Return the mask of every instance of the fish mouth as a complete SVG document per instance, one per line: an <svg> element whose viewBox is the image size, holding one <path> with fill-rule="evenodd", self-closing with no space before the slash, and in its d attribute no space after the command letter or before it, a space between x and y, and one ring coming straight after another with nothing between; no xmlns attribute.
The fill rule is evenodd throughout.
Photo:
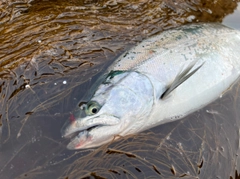
<svg viewBox="0 0 240 179"><path fill-rule="evenodd" d="M62 137L70 139L70 141L68 145L67 146L68 149L73 150L80 149L84 147L87 143L91 142L93 137L92 136L90 133L91 131L100 127L105 126L101 124L97 125L94 125L78 129L78 130L68 134Z"/></svg>
<svg viewBox="0 0 240 179"><path fill-rule="evenodd" d="M96 130L102 127L111 126L112 126L116 125L120 123L120 119L112 115L104 115L92 117L81 118L77 118L77 120L72 114L71 116L71 120L67 121L64 125L61 130L62 137L68 139L70 139L70 143L67 146L68 149L73 150L87 148L89 148L95 139L98 138L98 134L96 134L96 132L91 131Z"/></svg>
<svg viewBox="0 0 240 179"><path fill-rule="evenodd" d="M96 124L88 127L84 127L77 130L71 133L66 134L61 137L63 137L68 139L72 139L76 137L76 136L80 136L78 135L82 133L89 134L90 131L96 128L98 128L103 126L105 125L100 124Z"/></svg>

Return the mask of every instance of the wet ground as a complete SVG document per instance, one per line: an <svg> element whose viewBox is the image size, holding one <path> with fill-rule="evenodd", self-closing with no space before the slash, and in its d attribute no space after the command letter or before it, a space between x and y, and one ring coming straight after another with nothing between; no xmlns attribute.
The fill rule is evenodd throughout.
<svg viewBox="0 0 240 179"><path fill-rule="evenodd" d="M124 51L143 39L154 34L186 23L199 22L221 22L224 18L224 24L240 29L240 10L236 1L226 1L220 0L210 1L198 0L186 1L180 0L170 1L160 0L156 1L140 0L129 1L119 0L100 1L96 0L48 1L29 1L0 1L0 137L0 178L8 179L19 178L59 178L63 179L82 178L221 178L229 178L236 179L240 170L239 157L239 110L240 101L238 89L239 83L225 95L213 103L179 121L159 126L134 136L129 136L96 149L75 151L70 151L66 149L67 140L61 138L60 130L65 121L69 119L69 114L87 94L89 88L109 64ZM234 11L234 15L226 16Z"/></svg>

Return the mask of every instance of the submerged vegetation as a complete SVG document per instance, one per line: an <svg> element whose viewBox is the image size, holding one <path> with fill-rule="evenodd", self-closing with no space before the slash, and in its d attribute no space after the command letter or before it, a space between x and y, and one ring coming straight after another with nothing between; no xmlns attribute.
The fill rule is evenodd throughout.
<svg viewBox="0 0 240 179"><path fill-rule="evenodd" d="M97 78L117 56L145 38L167 29L194 22L220 22L227 15L233 12L237 5L238 1L226 0L155 0L74 0L68 1L60 0L56 1L26 0L2 0L0 4L0 142L0 178L59 178L63 179L80 178L115 178L122 177L127 178L151 177L174 178L178 177L189 178L206 178L210 176L228 178L238 176L236 169L239 169L239 111L238 85L225 96L212 104L180 121L160 126L151 130L132 136L125 137L96 149L73 152L66 149L67 141L61 138L60 130L63 124L67 120L72 109L78 105L80 99L85 100L84 95Z"/></svg>

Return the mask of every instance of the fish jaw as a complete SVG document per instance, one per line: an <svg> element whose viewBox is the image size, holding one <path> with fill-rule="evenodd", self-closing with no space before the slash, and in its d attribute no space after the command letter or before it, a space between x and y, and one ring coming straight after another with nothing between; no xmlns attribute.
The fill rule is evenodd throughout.
<svg viewBox="0 0 240 179"><path fill-rule="evenodd" d="M118 136L118 133L120 126L101 126L93 129L89 132L85 130L80 132L77 136L73 138L69 144L67 145L67 149L72 150L84 149L97 147L106 143L114 140L115 136Z"/></svg>
<svg viewBox="0 0 240 179"><path fill-rule="evenodd" d="M91 116L84 118L79 118L74 121L68 122L62 129L62 137L71 139L70 143L67 146L68 149L73 150L85 148L89 148L96 147L107 141L110 141L118 130L120 125L120 119L114 116L110 115L99 115L97 116ZM107 134L105 128L109 128ZM105 132L105 135L102 135L102 132ZM72 136L76 136L74 137L72 139ZM117 129L116 131L113 129Z"/></svg>
<svg viewBox="0 0 240 179"><path fill-rule="evenodd" d="M91 142L92 138L93 137L89 136L87 131L86 130L82 130L84 131L79 132L77 136L73 138L69 144L67 145L67 149L72 150L80 149L85 145L90 142Z"/></svg>

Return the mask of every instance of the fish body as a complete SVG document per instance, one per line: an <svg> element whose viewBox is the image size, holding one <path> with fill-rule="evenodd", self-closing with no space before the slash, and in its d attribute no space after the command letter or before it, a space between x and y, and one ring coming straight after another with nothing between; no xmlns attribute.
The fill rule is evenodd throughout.
<svg viewBox="0 0 240 179"><path fill-rule="evenodd" d="M220 24L205 23L187 25L160 33L143 41L133 48L119 57L106 71L105 75L101 76L101 83L95 91L90 101L79 109L79 114L75 115L75 120L65 124L62 130L62 135L66 137L77 134L67 146L70 149L79 149L96 147L112 140L117 136L124 136L130 134L134 134L158 125L180 119L192 112L197 110L215 100L231 87L234 82L238 79L240 72L240 32L236 30L226 27Z"/></svg>

